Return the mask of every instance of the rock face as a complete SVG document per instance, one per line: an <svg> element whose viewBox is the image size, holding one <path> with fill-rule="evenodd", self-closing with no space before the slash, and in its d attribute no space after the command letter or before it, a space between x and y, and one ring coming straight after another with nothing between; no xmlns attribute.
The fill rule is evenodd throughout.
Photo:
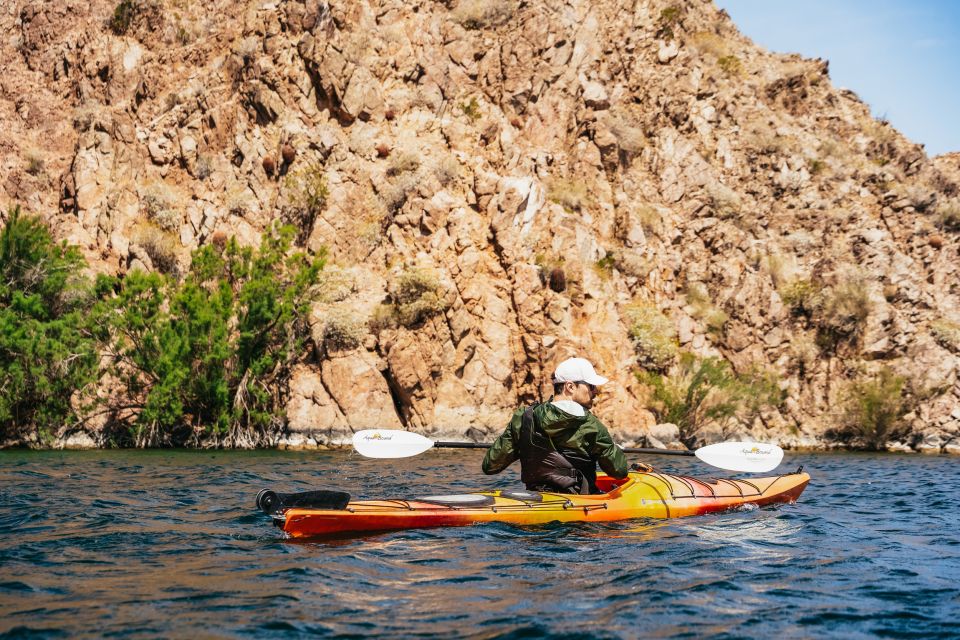
<svg viewBox="0 0 960 640"><path fill-rule="evenodd" d="M740 373L762 368L776 373L787 399L741 430L797 447L822 443L846 381L886 365L910 381L918 399L906 443L921 450L952 450L960 442L960 161L955 154L928 159L922 149L876 119L855 95L831 86L826 61L768 54L739 34L712 2L461 0L452 2L280 0L272 3L143 1L125 28L114 26L116 2L13 0L0 9L0 203L43 215L61 238L80 245L96 271L162 268L143 240L145 228L159 227L176 240L176 260L182 267L192 249L223 233L255 245L266 226L284 215L308 170L321 172L330 192L324 210L314 220L300 220L306 248L328 247L332 264L351 274L334 298L317 303L314 354L298 368L291 385L289 430L319 445L375 425L483 438L499 432L518 403L529 403L549 393L546 383L554 365L573 354L587 357L614 382L595 408L622 442L678 437L669 427L648 434L656 419L635 374L641 369L626 310L638 300L653 304L673 323L680 349L723 358ZM400 323L375 320L411 269L433 272L438 287ZM838 291L861 290L860 314L823 311L842 307ZM803 307L802 287L814 287L834 306Z"/></svg>

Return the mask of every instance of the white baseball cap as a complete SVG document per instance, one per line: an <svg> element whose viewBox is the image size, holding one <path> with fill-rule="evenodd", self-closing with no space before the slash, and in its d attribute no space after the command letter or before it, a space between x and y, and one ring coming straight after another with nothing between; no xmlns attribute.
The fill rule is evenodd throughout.
<svg viewBox="0 0 960 640"><path fill-rule="evenodd" d="M569 358L558 365L553 377L554 382L582 382L596 386L602 385L610 380L597 374L592 364L587 360L583 358Z"/></svg>

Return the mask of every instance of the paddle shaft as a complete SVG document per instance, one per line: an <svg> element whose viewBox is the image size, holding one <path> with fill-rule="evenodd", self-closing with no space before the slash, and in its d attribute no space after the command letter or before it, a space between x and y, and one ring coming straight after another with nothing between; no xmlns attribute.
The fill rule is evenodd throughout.
<svg viewBox="0 0 960 640"><path fill-rule="evenodd" d="M694 456L696 452L685 450L673 450L654 448L622 448L623 453L638 454L650 454L665 455L688 456ZM449 442L439 441L434 443L434 447L441 448L483 449L489 448L491 444L485 443L463 442Z"/></svg>

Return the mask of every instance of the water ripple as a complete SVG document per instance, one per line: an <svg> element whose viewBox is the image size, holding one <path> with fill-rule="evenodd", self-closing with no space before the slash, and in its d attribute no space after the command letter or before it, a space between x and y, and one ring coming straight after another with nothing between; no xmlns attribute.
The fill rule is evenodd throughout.
<svg viewBox="0 0 960 640"><path fill-rule="evenodd" d="M20 452L0 452L0 638L105 637L177 637L188 636L278 638L318 636L334 638L658 638L959 637L960 518L950 497L929 487L958 485L960 466L950 458L822 454L791 455L790 465L804 464L814 479L798 504L667 521L644 519L612 523L552 524L523 528L503 524L377 534L335 540L288 542L252 504L258 490L267 486L289 491L334 487L360 497L409 496L519 485L515 468L496 478L479 474L479 451L438 451L386 464L345 453L215 452ZM668 461L663 468L684 473L710 473L695 461Z"/></svg>

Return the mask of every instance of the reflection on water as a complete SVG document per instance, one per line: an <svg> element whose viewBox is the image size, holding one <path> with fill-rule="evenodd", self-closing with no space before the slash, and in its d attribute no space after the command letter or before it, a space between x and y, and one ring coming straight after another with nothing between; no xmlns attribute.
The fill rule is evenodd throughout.
<svg viewBox="0 0 960 640"><path fill-rule="evenodd" d="M931 492L931 487L954 487L960 479L960 464L948 458L864 455L790 455L786 467L804 464L814 478L798 504L684 519L517 527L501 524L380 534L318 542L289 542L253 506L254 495L265 486L292 492L320 488L347 490L358 498L395 497L519 486L515 469L495 478L479 474L480 451L434 451L415 458L382 463L344 453L104 452L76 453L0 452L0 634L4 637L183 637L467 637L471 638L590 637L911 637L960 636L960 541L958 512L949 493ZM713 475L696 461L659 460L665 470Z"/></svg>

